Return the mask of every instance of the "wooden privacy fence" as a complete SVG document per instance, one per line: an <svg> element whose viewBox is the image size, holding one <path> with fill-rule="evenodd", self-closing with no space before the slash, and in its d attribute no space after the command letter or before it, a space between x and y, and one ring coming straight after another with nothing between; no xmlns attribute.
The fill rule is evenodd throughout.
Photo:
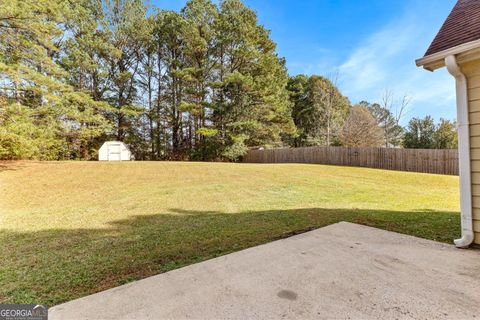
<svg viewBox="0 0 480 320"><path fill-rule="evenodd" d="M454 175L458 175L458 153L456 149L448 149L444 150L432 149L410 149L388 148L359 148L337 147L303 147L301 148L289 148L258 150L249 150L247 154L244 158L244 162L251 163L310 163L367 167L394 170Z"/></svg>

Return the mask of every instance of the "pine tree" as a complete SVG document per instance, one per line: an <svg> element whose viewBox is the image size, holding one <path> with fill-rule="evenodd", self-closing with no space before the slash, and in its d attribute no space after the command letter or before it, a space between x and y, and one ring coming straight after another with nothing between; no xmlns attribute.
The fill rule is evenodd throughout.
<svg viewBox="0 0 480 320"><path fill-rule="evenodd" d="M117 139L127 143L138 159L157 159L238 160L251 146L275 147L296 136L297 129L292 120L292 106L294 104L295 122L305 137L329 142L335 138L337 127L344 117L340 112L348 103L329 82L312 78L306 100L317 109L311 114L290 101L287 86L289 80L284 59L277 55L275 43L270 39L269 31L258 23L256 14L239 0L225 0L215 4L210 0L190 0L180 12L158 10L152 11L140 0L10 0L0 7L0 74L2 82L0 112L0 158L74 159L96 159L96 149L106 140ZM321 129L305 124L312 119L319 120Z"/></svg>
<svg viewBox="0 0 480 320"><path fill-rule="evenodd" d="M403 145L406 148L412 148L429 149L434 148L435 144L435 140L434 140L436 128L433 118L430 116L426 116L424 119L414 118L410 120L404 136Z"/></svg>
<svg viewBox="0 0 480 320"><path fill-rule="evenodd" d="M4 84L3 93L7 106L1 110L3 119L16 117L27 127L34 127L38 129L32 131L33 137L19 136L18 141L25 141L16 147L14 155L2 157L53 159L68 158L73 157L71 143L74 139L83 139L100 134L108 124L103 117L97 115L95 109L103 107L88 95L77 91L63 80L69 75L55 62L60 54L61 37L64 29L68 26L78 7L62 0L48 1L43 0L33 1L29 0L21 1L13 0L0 7L0 71ZM88 123L88 128L80 124ZM13 102L16 106L10 106Z"/></svg>
<svg viewBox="0 0 480 320"><path fill-rule="evenodd" d="M213 117L219 136L223 156L230 159L235 159L244 154L248 146L255 145L272 146L281 144L281 132L293 132L294 128L289 114L290 108L286 86L288 78L284 63L275 53L275 45L269 37L268 31L262 26L258 24L256 14L250 9L246 7L238 0L221 1L219 17L215 25L217 31L218 41L217 55L218 59L218 79L214 87L213 106Z"/></svg>
<svg viewBox="0 0 480 320"><path fill-rule="evenodd" d="M349 102L347 98L343 96L333 82L324 77L314 75L308 78L304 75L300 75L290 79L289 85L290 97L293 103L292 116L298 131L298 137L294 139L295 146L322 145L332 145L338 138L339 133L348 114L349 106Z"/></svg>

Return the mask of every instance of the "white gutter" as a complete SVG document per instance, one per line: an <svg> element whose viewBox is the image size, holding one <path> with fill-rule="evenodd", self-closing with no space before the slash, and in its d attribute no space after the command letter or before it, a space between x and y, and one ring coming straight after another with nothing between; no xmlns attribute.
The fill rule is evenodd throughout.
<svg viewBox="0 0 480 320"><path fill-rule="evenodd" d="M480 52L480 39L462 44L439 52L426 56L416 60L416 65L420 67L421 66L425 69L431 71L445 66L445 58L450 55L455 55L458 63L464 63L469 61L478 59Z"/></svg>
<svg viewBox="0 0 480 320"><path fill-rule="evenodd" d="M466 248L473 242L474 236L473 230L472 207L471 184L470 153L469 125L468 112L468 100L467 79L458 66L456 57L452 54L445 57L445 64L449 73L456 79L456 92L457 114L458 136L459 164L460 188L460 200L461 216L462 238L453 241L456 246L462 248Z"/></svg>

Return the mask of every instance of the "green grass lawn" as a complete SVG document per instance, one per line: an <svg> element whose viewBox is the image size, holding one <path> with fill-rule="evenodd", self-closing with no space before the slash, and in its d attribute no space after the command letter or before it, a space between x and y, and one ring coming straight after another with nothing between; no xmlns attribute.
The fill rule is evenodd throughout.
<svg viewBox="0 0 480 320"><path fill-rule="evenodd" d="M52 305L186 265L340 221L348 221L450 243L460 233L458 177L359 168L298 164L253 164L166 162L137 162L115 163L83 162L16 162L0 164L0 246L2 251L0 263L0 303L44 303Z"/></svg>

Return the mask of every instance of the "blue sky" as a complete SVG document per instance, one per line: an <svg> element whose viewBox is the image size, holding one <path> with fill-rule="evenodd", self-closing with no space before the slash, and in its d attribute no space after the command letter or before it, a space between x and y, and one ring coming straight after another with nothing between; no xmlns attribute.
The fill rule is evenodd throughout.
<svg viewBox="0 0 480 320"><path fill-rule="evenodd" d="M260 23L270 30L272 39L276 42L278 54L286 58L288 70L291 75L302 73L309 74L329 75L338 72L339 76L338 84L342 92L354 103L364 100L372 102L379 101L386 89L392 90L398 99L406 93L412 99L403 124L407 123L410 118L431 115L436 119L442 117L451 119L456 118L454 82L444 68L431 73L415 66L415 59L422 56L456 1L452 0L298 0L244 0L245 4L256 11ZM187 0L152 0L153 5L164 9L179 10Z"/></svg>

